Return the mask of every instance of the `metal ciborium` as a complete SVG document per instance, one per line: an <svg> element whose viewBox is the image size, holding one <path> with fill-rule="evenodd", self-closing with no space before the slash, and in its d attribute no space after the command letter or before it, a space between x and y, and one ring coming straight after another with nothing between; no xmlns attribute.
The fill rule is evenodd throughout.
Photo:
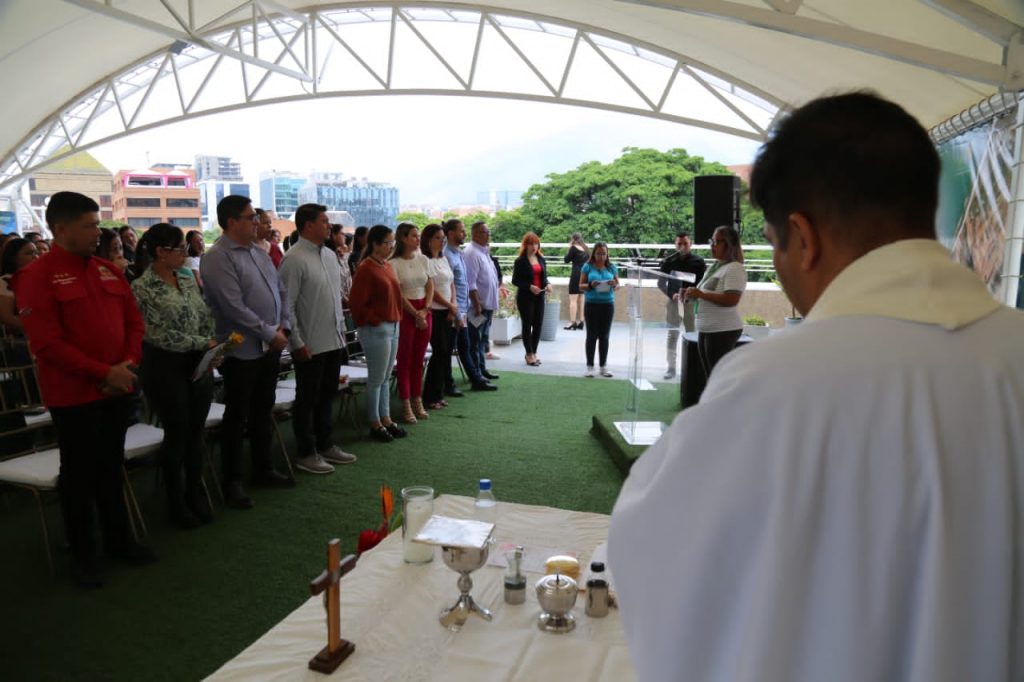
<svg viewBox="0 0 1024 682"><path fill-rule="evenodd" d="M489 622L493 617L488 609L476 603L470 593L473 585L470 574L485 565L488 558L494 524L472 520L456 519L434 515L416 537L415 542L440 545L443 563L459 574L457 585L461 594L453 605L442 610L439 617L440 624L452 631L459 631L467 621L470 614L474 613Z"/></svg>

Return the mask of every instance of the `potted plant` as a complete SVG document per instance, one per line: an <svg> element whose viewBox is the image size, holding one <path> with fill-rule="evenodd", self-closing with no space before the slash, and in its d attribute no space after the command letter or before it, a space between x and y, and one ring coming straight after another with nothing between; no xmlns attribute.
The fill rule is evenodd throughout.
<svg viewBox="0 0 1024 682"><path fill-rule="evenodd" d="M514 295L508 295L500 300L498 309L495 313L491 324L490 337L493 342L502 345L510 345L513 340L521 335L521 321L517 309Z"/></svg>
<svg viewBox="0 0 1024 682"><path fill-rule="evenodd" d="M770 333L770 329L766 321L759 316L753 315L743 318L744 325L743 329L743 333L755 339L765 337Z"/></svg>
<svg viewBox="0 0 1024 682"><path fill-rule="evenodd" d="M795 308L790 300L791 310L791 315L786 317L783 324L787 327L794 326L802 322L803 318L797 314ZM776 285L783 294L787 296L787 300L789 300L788 295L785 294L785 291L780 281L776 276L771 281Z"/></svg>

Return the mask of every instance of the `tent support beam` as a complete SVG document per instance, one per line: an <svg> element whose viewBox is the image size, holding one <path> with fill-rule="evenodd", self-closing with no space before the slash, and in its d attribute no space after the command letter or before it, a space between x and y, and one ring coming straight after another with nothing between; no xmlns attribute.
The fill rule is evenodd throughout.
<svg viewBox="0 0 1024 682"><path fill-rule="evenodd" d="M770 9L763 9L726 0L618 0L623 2L671 10L733 22L839 46L990 85L1002 86L1011 90L1024 89L1024 73L1004 66L896 39L830 22L787 14Z"/></svg>
<svg viewBox="0 0 1024 682"><path fill-rule="evenodd" d="M246 54L240 50L234 50L203 38L193 32L186 32L94 0L63 0L68 3L98 14L147 30L152 31L170 38L192 44L239 61L272 71L306 82L312 82L313 78L306 73L293 70ZM176 21L181 19L175 14Z"/></svg>

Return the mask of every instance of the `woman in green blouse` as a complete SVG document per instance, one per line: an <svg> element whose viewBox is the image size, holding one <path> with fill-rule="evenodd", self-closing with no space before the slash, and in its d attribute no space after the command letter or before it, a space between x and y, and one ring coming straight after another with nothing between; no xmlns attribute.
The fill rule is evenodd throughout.
<svg viewBox="0 0 1024 682"><path fill-rule="evenodd" d="M212 514L201 486L204 428L212 398L212 377L208 370L196 382L191 379L205 351L214 346L214 321L193 277L181 270L188 252L182 231L173 225L160 223L149 228L138 246L136 257L138 277L132 282L132 288L145 323L145 331L140 376L144 394L159 419L164 430L161 459L168 500L170 520L177 526L187 529L212 521Z"/></svg>

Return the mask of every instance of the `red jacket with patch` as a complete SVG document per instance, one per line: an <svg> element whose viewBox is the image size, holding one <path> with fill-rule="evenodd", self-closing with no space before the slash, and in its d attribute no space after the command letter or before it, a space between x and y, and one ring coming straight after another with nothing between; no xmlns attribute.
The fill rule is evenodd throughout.
<svg viewBox="0 0 1024 682"><path fill-rule="evenodd" d="M37 359L39 381L44 403L49 407L63 407L85 404L106 398L99 390L111 367L126 360L139 365L144 325L127 280L113 264L101 258L75 256L55 244L50 252L17 272L12 283L20 316L32 351Z"/></svg>

